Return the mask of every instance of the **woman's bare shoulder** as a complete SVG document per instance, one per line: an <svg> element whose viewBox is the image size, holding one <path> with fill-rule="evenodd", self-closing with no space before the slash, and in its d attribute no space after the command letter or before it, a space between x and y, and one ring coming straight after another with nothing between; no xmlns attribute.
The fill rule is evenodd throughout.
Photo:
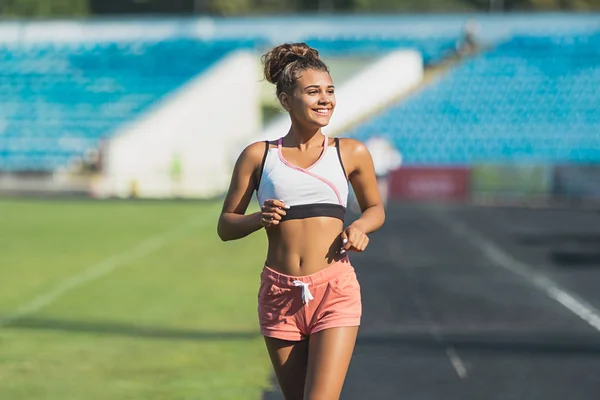
<svg viewBox="0 0 600 400"><path fill-rule="evenodd" d="M365 144L357 139L351 138L339 138L340 146L340 150L345 153L351 156L359 156L364 154L368 154L368 150Z"/></svg>
<svg viewBox="0 0 600 400"><path fill-rule="evenodd" d="M266 141L258 141L250 144L246 146L239 156L240 161L248 162L253 164L257 164L261 163L264 156L265 151L266 147Z"/></svg>

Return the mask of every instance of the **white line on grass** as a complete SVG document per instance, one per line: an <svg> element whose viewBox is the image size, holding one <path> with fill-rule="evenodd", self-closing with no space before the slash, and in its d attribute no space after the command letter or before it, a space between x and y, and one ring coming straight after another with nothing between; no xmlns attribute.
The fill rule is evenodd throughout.
<svg viewBox="0 0 600 400"><path fill-rule="evenodd" d="M435 216L438 221L449 228L457 235L467 240L474 246L478 248L492 261L497 265L506 269L524 278L549 297L562 305L600 332L600 312L587 302L576 295L563 288L547 276L535 271L531 266L514 258L509 254L497 246L490 240L485 238L480 232L476 232L463 223L452 219L436 211Z"/></svg>
<svg viewBox="0 0 600 400"><path fill-rule="evenodd" d="M28 315L35 313L46 307L63 295L69 291L101 277L118 268L126 264L146 256L158 250L179 238L186 236L191 229L203 227L213 220L207 215L202 215L201 217L197 217L173 229L151 237L124 251L113 255L101 261L91 265L80 272L68 277L61 282L53 289L34 298L18 307L15 311L0 320L0 328Z"/></svg>

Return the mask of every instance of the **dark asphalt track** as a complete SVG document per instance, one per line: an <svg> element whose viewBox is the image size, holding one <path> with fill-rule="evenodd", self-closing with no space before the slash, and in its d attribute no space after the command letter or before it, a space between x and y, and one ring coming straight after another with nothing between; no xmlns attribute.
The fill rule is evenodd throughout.
<svg viewBox="0 0 600 400"><path fill-rule="evenodd" d="M435 205L394 204L389 207L386 226L372 236L367 253L351 255L362 287L364 314L359 337L342 396L343 400L407 399L412 400L600 400L600 324L600 282L600 211L578 209L541 209ZM283 400L274 382L274 390L264 394L264 400Z"/></svg>

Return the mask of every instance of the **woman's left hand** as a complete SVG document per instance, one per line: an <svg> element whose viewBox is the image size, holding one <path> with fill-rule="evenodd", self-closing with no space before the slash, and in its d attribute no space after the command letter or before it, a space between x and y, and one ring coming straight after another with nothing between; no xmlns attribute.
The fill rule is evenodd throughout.
<svg viewBox="0 0 600 400"><path fill-rule="evenodd" d="M341 235L342 243L342 247L339 254L344 254L348 251L361 252L365 250L369 242L369 239L366 233L361 228L354 224L352 224L343 231Z"/></svg>

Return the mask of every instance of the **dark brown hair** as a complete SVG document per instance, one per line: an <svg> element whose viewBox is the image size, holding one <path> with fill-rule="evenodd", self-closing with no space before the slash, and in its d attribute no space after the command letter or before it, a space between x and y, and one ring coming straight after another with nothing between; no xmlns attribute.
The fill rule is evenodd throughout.
<svg viewBox="0 0 600 400"><path fill-rule="evenodd" d="M318 51L310 47L305 43L287 43L278 46L272 49L262 56L262 60L264 67L264 74L267 81L276 85L276 93L278 98L282 92L291 93L294 87L295 81L299 78L300 72L311 69L330 73L325 63L320 59Z"/></svg>

